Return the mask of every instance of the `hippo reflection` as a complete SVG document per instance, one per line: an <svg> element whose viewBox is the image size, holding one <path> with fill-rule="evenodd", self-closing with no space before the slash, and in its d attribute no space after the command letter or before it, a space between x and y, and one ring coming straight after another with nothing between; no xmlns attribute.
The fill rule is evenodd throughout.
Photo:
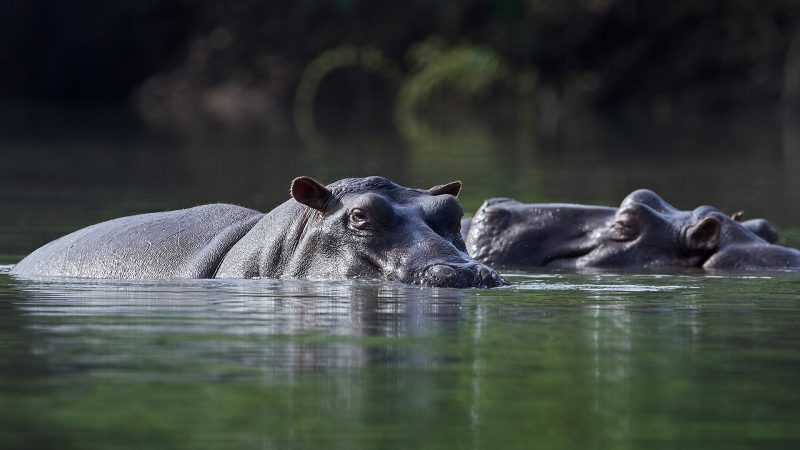
<svg viewBox="0 0 800 450"><path fill-rule="evenodd" d="M625 197L619 208L565 204L524 204L511 199L499 198L487 200L476 213L465 232L468 251L477 260L496 267L509 268L549 267L562 268L676 268L695 267L707 269L747 270L770 269L800 269L800 251L772 244L778 236L769 223L762 219L743 222L728 216L711 206L702 206L690 211L677 210L652 191L638 190Z"/></svg>
<svg viewBox="0 0 800 450"><path fill-rule="evenodd" d="M461 188L461 182L454 182L424 190L404 188L382 177L345 179L325 186L308 177L298 177L291 184L291 199L266 214L233 205L205 205L183 210L124 217L84 228L39 248L16 265L11 273L25 275L106 278L232 278L277 277L327 279L376 279L443 287L493 287L504 283L495 271L468 256L458 228L463 211L456 198Z"/></svg>

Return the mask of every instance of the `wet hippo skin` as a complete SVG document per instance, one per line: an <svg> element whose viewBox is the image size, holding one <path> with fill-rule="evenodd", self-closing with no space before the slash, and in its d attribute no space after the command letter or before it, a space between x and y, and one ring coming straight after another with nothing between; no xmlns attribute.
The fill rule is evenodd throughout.
<svg viewBox="0 0 800 450"><path fill-rule="evenodd" d="M292 198L266 214L234 205L212 204L182 210L138 215L111 220L82 229L44 245L19 262L10 272L24 276L59 276L105 278L146 278L279 277L323 279L373 279L443 287L492 287L504 284L498 273L468 256L459 229L463 211L456 198L461 188L461 182L454 182L424 190L403 187L381 177L343 179L327 186L307 177L293 179L290 190Z"/></svg>
<svg viewBox="0 0 800 450"><path fill-rule="evenodd" d="M569 204L524 204L512 199L498 198L487 200L471 219L461 223L469 253L477 260L494 267L521 269L534 267L579 268L624 268L639 269L696 267L711 270L800 270L800 250L774 245L778 233L765 219L757 219L741 222L740 212L731 217L710 206L701 206L691 211L677 210L652 191L642 189L629 194L618 208Z"/></svg>

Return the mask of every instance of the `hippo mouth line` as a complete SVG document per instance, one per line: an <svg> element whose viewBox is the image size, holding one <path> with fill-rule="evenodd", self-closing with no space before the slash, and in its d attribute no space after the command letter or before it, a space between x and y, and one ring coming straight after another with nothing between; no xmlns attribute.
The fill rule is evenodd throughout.
<svg viewBox="0 0 800 450"><path fill-rule="evenodd" d="M413 284L430 285L425 282L432 268L438 265L443 265L452 268L450 265L442 263L434 263L426 265L419 269L411 271L406 277L401 276L393 272L387 272L382 269L380 265L368 257L362 257L363 260L378 273L381 277L390 282L397 282ZM456 272L461 279L464 276L457 271Z"/></svg>

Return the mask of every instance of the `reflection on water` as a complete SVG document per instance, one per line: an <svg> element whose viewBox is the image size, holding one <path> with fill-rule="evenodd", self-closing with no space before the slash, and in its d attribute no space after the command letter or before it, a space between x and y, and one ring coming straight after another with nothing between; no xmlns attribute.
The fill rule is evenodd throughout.
<svg viewBox="0 0 800 450"><path fill-rule="evenodd" d="M334 368L356 368L375 360L387 360L387 352L383 345L365 347L351 342L352 338L425 336L430 331L446 332L448 325L458 321L460 291L454 290L433 293L401 286L340 283L335 284L276 280L241 281L195 280L153 284L145 282L104 282L76 280L68 283L57 281L22 282L18 287L26 298L19 310L27 316L43 318L37 329L57 337L37 353L47 353L58 368L70 366L60 362L64 355L73 355L75 349L67 348L74 341L58 339L74 333L111 336L85 355L77 368L114 361L109 369L119 368L123 371L132 366L149 367L142 360L143 353L140 348L129 354L109 355L107 351L130 346L126 339L163 339L167 336L183 335L186 340L170 364L184 359L189 365L199 357L210 359L206 362L225 369L232 362L250 366L268 378L286 377L294 373L313 373ZM241 340L258 347L243 346ZM61 317L54 323L49 322L51 317ZM420 361L420 355L413 355L411 359ZM213 377L225 377L224 372ZM156 371L162 366L154 364Z"/></svg>
<svg viewBox="0 0 800 450"><path fill-rule="evenodd" d="M357 282L332 283L285 280L200 280L149 282L70 280L21 280L0 274L0 418L0 446L5 449L56 446L63 448L133 447L192 448L354 448L377 447L402 448L634 448L649 447L759 448L800 444L796 423L800 417L800 336L797 276L739 278L687 275L548 274L509 274L510 287L490 290L452 290Z"/></svg>

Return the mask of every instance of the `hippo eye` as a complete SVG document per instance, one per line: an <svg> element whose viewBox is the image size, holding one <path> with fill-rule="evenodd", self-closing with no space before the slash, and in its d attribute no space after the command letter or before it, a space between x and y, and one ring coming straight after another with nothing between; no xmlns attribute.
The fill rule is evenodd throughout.
<svg viewBox="0 0 800 450"><path fill-rule="evenodd" d="M354 208L354 209L350 211L349 220L352 226L359 229L363 228L367 225L368 219L366 213L362 209L358 208Z"/></svg>
<svg viewBox="0 0 800 450"><path fill-rule="evenodd" d="M615 221L611 226L611 236L613 240L624 241L629 240L635 237L639 231L637 222L631 216L626 216Z"/></svg>

